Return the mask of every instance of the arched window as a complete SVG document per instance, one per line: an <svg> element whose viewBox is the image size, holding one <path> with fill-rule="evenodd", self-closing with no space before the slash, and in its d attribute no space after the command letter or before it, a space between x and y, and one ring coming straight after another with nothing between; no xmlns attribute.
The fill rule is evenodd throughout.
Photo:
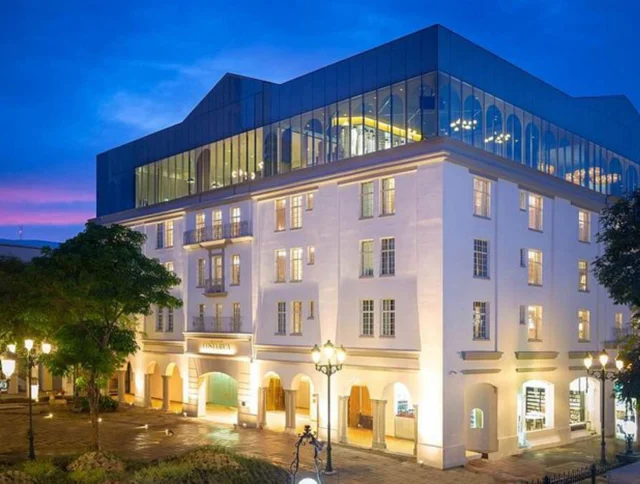
<svg viewBox="0 0 640 484"><path fill-rule="evenodd" d="M480 429L484 428L484 411L479 408L475 408L471 410L470 417L470 429Z"/></svg>
<svg viewBox="0 0 640 484"><path fill-rule="evenodd" d="M532 123L526 125L525 134L525 162L527 166L536 167L539 161L539 154L540 136L538 127Z"/></svg>
<svg viewBox="0 0 640 484"><path fill-rule="evenodd" d="M439 93L440 133L442 135L449 135L453 137L460 138L461 130L461 124L460 113L461 109L460 97L457 92L452 92L450 84L445 84L440 89Z"/></svg>
<svg viewBox="0 0 640 484"><path fill-rule="evenodd" d="M628 166L626 174L626 190L629 194L634 191L638 188L638 174L636 166Z"/></svg>
<svg viewBox="0 0 640 484"><path fill-rule="evenodd" d="M521 141L522 137L522 128L521 123L517 115L513 114L507 118L507 133L510 139L507 145L507 157L515 161L520 162L522 161L522 152L521 154L522 145Z"/></svg>
<svg viewBox="0 0 640 484"><path fill-rule="evenodd" d="M538 169L546 173L553 174L555 173L557 164L557 151L556 138L553 132L547 130L544 135L543 144L543 163L538 165Z"/></svg>
<svg viewBox="0 0 640 484"><path fill-rule="evenodd" d="M609 163L609 173L610 174L606 175L605 182L607 185L607 193L613 195L618 196L622 195L623 189L623 171L621 163L618 158L612 158Z"/></svg>
<svg viewBox="0 0 640 484"><path fill-rule="evenodd" d="M465 100L464 105L463 121L462 125L463 131L463 138L466 143L481 146L481 141L483 129L482 122L483 124L482 106L476 94L468 96Z"/></svg>
<svg viewBox="0 0 640 484"><path fill-rule="evenodd" d="M486 112L486 136L484 142L488 151L495 153L497 146L503 144L505 140L505 136L503 133L503 125L502 114L498 107L491 105Z"/></svg>

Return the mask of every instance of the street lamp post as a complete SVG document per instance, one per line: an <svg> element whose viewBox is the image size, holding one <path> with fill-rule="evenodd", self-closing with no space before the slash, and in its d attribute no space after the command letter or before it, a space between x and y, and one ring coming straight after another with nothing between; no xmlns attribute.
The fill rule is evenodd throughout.
<svg viewBox="0 0 640 484"><path fill-rule="evenodd" d="M38 364L40 356L43 354L49 354L51 351L51 344L44 342L41 345L41 352L39 355L34 347L34 341L31 339L25 339L24 344L27 354L27 367L28 389L28 399L29 421L28 437L29 443L29 460L35 460L34 434L33 427L33 415L32 402L33 398L32 377L32 369Z"/></svg>
<svg viewBox="0 0 640 484"><path fill-rule="evenodd" d="M312 358L315 364L316 370L326 375L328 384L327 399L327 462L325 468L325 474L333 474L334 472L332 465L331 428L331 376L341 370L346 356L346 352L343 345L336 349L329 339L321 349L316 344L312 350ZM324 354L326 363L320 363ZM338 363L332 362L334 355Z"/></svg>
<svg viewBox="0 0 640 484"><path fill-rule="evenodd" d="M601 384L601 413L600 417L601 423L601 465L606 465L606 459L605 426L605 386L606 380L613 380L617 377L615 372L606 370L606 365L609 359L607 352L603 349L598 355L598 359L601 365L601 370L591 369L593 362L593 356L589 353L584 359L584 364L587 370L587 374L600 380ZM617 370L621 370L624 365L623 361L617 358L616 357L615 363Z"/></svg>

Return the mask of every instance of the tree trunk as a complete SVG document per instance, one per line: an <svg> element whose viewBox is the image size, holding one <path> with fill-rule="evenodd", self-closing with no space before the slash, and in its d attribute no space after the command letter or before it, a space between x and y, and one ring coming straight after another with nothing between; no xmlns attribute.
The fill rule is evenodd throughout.
<svg viewBox="0 0 640 484"><path fill-rule="evenodd" d="M96 383L96 379L94 375L92 375L89 380L87 385L89 406L90 408L91 423L93 432L93 449L100 452L100 440L99 417L99 403L100 393Z"/></svg>

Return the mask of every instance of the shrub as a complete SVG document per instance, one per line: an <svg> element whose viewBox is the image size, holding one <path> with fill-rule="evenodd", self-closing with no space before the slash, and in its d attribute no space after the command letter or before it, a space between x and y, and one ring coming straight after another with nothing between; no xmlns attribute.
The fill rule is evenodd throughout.
<svg viewBox="0 0 640 484"><path fill-rule="evenodd" d="M131 484L170 484L175 483L198 484L203 484L210 481L206 480L203 472L198 470L192 465L187 463L171 462L162 462L157 465L147 467L136 472L131 479Z"/></svg>
<svg viewBox="0 0 640 484"><path fill-rule="evenodd" d="M35 482L35 480L25 473L21 471L15 470L9 470L4 472L0 472L0 484L30 484Z"/></svg>
<svg viewBox="0 0 640 484"><path fill-rule="evenodd" d="M66 481L66 477L62 469L56 466L51 459L43 459L45 460L29 461L22 464L22 471L31 477L36 483L48 483L53 482L57 483Z"/></svg>
<svg viewBox="0 0 640 484"><path fill-rule="evenodd" d="M99 398L99 412L115 412L118 408L118 401L108 396L102 395ZM82 412L90 412L89 399L85 397L80 399L80 407Z"/></svg>
<svg viewBox="0 0 640 484"><path fill-rule="evenodd" d="M69 474L69 478L74 482L82 484L101 484L107 481L107 474L105 470L101 469L92 469L90 470L75 470Z"/></svg>
<svg viewBox="0 0 640 484"><path fill-rule="evenodd" d="M67 467L67 471L74 471L87 472L95 470L101 470L107 472L120 472L124 471L124 464L117 458L107 453L99 452L89 452L80 456Z"/></svg>

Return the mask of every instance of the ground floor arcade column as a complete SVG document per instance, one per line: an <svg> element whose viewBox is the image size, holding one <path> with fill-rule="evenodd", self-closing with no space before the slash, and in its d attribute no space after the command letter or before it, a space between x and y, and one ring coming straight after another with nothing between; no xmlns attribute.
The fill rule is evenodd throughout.
<svg viewBox="0 0 640 484"><path fill-rule="evenodd" d="M162 375L162 395L163 399L162 408L163 411L168 411L170 407L170 398L169 394L170 386L170 380L171 376L167 375Z"/></svg>
<svg viewBox="0 0 640 484"><path fill-rule="evenodd" d="M296 390L284 390L285 402L285 432L291 433L295 434L296 430Z"/></svg>
<svg viewBox="0 0 640 484"><path fill-rule="evenodd" d="M377 400L371 399L373 419L373 434L372 447L379 449L386 449L386 426L385 413L387 400Z"/></svg>
<svg viewBox="0 0 640 484"><path fill-rule="evenodd" d="M117 387L118 393L118 402L120 403L124 403L125 401L125 386L126 374L126 370L119 370L117 374L118 388Z"/></svg>
<svg viewBox="0 0 640 484"><path fill-rule="evenodd" d="M348 422L349 400L349 396L339 396L338 427L338 434L340 443L348 443Z"/></svg>
<svg viewBox="0 0 640 484"><path fill-rule="evenodd" d="M267 399L267 395L268 387L258 387L258 410L257 421L258 427L262 428L266 426L266 415Z"/></svg>
<svg viewBox="0 0 640 484"><path fill-rule="evenodd" d="M144 397L143 406L147 408L153 407L152 406L151 389L151 385L152 375L145 372L144 377Z"/></svg>

